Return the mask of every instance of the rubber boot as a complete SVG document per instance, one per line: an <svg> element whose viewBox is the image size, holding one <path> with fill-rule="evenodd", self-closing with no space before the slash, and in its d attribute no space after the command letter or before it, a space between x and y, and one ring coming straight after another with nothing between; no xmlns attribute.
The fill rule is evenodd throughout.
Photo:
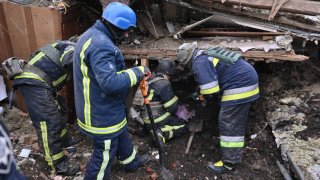
<svg viewBox="0 0 320 180"><path fill-rule="evenodd" d="M216 174L230 173L234 173L236 172L236 168L235 165L234 165L230 163L224 163L221 161L219 161L213 164L209 164L207 167L208 170L214 172Z"/></svg>
<svg viewBox="0 0 320 180"><path fill-rule="evenodd" d="M148 154L144 154L140 156L140 167L146 165L151 159L149 155Z"/></svg>
<svg viewBox="0 0 320 180"><path fill-rule="evenodd" d="M72 165L66 157L65 159L64 159L58 163L55 167L56 169L56 173L60 175L71 176L75 175L80 169L79 165L73 164Z"/></svg>

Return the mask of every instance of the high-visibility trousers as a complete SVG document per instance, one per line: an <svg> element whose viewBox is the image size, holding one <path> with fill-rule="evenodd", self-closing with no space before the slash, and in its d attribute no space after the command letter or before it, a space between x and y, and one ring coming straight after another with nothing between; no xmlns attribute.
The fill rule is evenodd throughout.
<svg viewBox="0 0 320 180"><path fill-rule="evenodd" d="M21 93L23 97L29 113L29 115L37 132L39 144L44 155L45 159L50 167L55 171L55 165L62 160L65 159L63 149L68 143L70 137L65 127L64 113L60 109L58 103L53 95L53 91L49 89L44 87L31 85L27 84L21 84L23 85L18 85L18 89Z"/></svg>
<svg viewBox="0 0 320 180"><path fill-rule="evenodd" d="M245 135L246 125L247 127L247 121L251 104L251 102L247 103L231 106L222 106L219 113L219 125L220 141L220 145L222 156L222 162L228 162L233 164L240 163L242 160L243 151Z"/></svg>
<svg viewBox="0 0 320 180"><path fill-rule="evenodd" d="M111 167L115 158L116 157L123 166L125 170L132 171L136 170L140 166L141 162L139 156L137 152L134 148L131 140L127 131L128 130L124 130L121 134L113 138L104 140L98 139L94 139L93 150L94 150L90 161L87 167L87 171L86 171L84 179L87 180L95 179L99 180L106 179L110 179L110 175Z"/></svg>

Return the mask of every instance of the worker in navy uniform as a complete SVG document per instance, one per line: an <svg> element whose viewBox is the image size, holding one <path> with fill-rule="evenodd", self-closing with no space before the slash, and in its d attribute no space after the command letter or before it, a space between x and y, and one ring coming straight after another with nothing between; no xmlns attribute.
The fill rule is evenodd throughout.
<svg viewBox="0 0 320 180"><path fill-rule="evenodd" d="M22 180L26 179L17 169L16 164L13 153L13 149L12 144L10 140L9 133L6 127L2 121L2 117L0 117L0 179L3 180Z"/></svg>
<svg viewBox="0 0 320 180"><path fill-rule="evenodd" d="M7 71L9 78L14 79L14 86L22 94L30 117L37 132L38 140L45 159L52 172L64 175L73 175L79 171L79 166L70 164L68 158L64 153L64 148L77 143L70 135L65 125L66 121L64 116L66 109L63 97L59 96L58 92L64 85L67 79L68 75L72 70L73 53L75 45L73 42L67 41L58 41L42 47L32 55L27 64L21 64L22 60L11 58L6 61L3 65ZM22 68L19 73L12 73L20 64Z"/></svg>
<svg viewBox="0 0 320 180"><path fill-rule="evenodd" d="M163 145L170 139L176 138L182 135L188 131L185 121L175 116L178 109L179 103L178 97L174 93L172 86L170 82L170 78L175 72L175 62L170 59L163 59L159 61L159 65L158 63L156 74L148 80L148 97L154 120L156 127L160 129L158 135L162 141L160 145ZM142 113L144 123L147 129L151 132L151 124L146 108Z"/></svg>
<svg viewBox="0 0 320 180"><path fill-rule="evenodd" d="M180 63L179 65L182 69L186 68L192 69L195 79L199 86L200 94L204 96L208 102L213 94L220 94L221 98L219 118L220 145L222 156L221 160L215 163L208 165L207 169L218 174L235 171L236 169L236 165L240 163L242 159L245 135L245 131L250 108L252 102L259 98L258 76L253 66L246 61L239 53L230 51L217 47L204 50L199 50L196 42L192 43L184 43L178 48L177 55L177 59Z"/></svg>
<svg viewBox="0 0 320 180"><path fill-rule="evenodd" d="M139 83L144 76L150 72L147 68L142 66L125 69L125 65L123 57L119 49L115 44L119 40L128 36L129 31L136 26L136 16L133 10L129 6L116 2L112 2L104 10L101 18L79 38L75 51L74 70L74 81L77 119L80 131L94 140L94 150L85 175L84 179L106 179L110 178L111 167L115 158L116 157L123 166L125 170L134 171L145 162L147 156L139 156L136 149L134 147L127 131L126 109L125 102L130 89L132 87Z"/></svg>

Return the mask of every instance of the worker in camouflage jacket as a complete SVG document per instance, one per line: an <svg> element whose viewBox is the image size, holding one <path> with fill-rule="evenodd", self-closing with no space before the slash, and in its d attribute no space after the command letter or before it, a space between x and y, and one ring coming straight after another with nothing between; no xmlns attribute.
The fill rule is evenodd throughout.
<svg viewBox="0 0 320 180"><path fill-rule="evenodd" d="M177 55L177 60L181 63L178 65L182 68L189 68L193 71L195 79L199 86L200 94L204 96L207 101L210 100L210 97L215 94L221 94L221 98L219 118L220 145L222 156L221 160L213 164L208 164L208 169L218 174L235 171L236 169L236 165L241 162L242 158L247 121L251 104L253 101L259 98L258 76L254 68L238 53L222 49L223 48L210 48L206 50L198 50L196 41L193 43L184 43L178 48Z"/></svg>
<svg viewBox="0 0 320 180"><path fill-rule="evenodd" d="M93 146L94 150L85 175L84 179L106 179L110 178L111 167L115 158L116 157L123 166L125 170L134 171L145 162L147 156L139 156L130 139L127 130L126 108L125 103L130 88L139 83L142 78L150 72L148 68L142 66L125 69L125 65L123 57L119 49L115 44L117 41L129 36L129 31L136 26L136 16L133 10L125 4L114 2L108 5L103 12L102 18L98 21L81 36L75 49L74 72L74 79L77 121L81 132L92 138L94 142Z"/></svg>
<svg viewBox="0 0 320 180"><path fill-rule="evenodd" d="M70 135L65 125L66 121L64 117L66 109L63 97L59 96L57 93L64 85L68 77L68 73L72 73L72 67L73 55L75 44L69 41L58 41L42 47L32 55L30 59L26 64L22 64L23 61L15 58L8 59L3 65L7 71L9 78L14 79L14 88L17 88L23 97L30 117L37 132L38 140L45 159L53 172L65 175L74 175L80 168L76 165L70 164L68 158L64 153L64 148L77 143ZM21 67L20 71L17 70Z"/></svg>
<svg viewBox="0 0 320 180"><path fill-rule="evenodd" d="M156 127L160 129L159 133L156 135L160 136L162 146L169 140L180 136L188 131L186 124L184 120L177 117L175 115L178 110L179 101L172 88L170 81L170 76L174 75L175 69L175 62L169 59L164 59L159 61L157 68L156 74L148 80L148 97L154 120ZM147 130L151 130L151 124L146 108L142 113L143 119Z"/></svg>

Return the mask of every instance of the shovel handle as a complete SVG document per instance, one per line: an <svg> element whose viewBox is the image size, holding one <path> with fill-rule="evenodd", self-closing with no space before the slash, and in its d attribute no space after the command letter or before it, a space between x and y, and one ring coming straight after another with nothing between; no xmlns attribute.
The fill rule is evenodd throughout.
<svg viewBox="0 0 320 180"><path fill-rule="evenodd" d="M147 96L147 83L145 79L143 78L140 82L140 87L142 95L144 98L144 104L147 104L145 105L149 104L149 100Z"/></svg>
<svg viewBox="0 0 320 180"><path fill-rule="evenodd" d="M191 146L191 144L193 140L195 134L194 130L192 133L191 131L191 134L189 138L185 152L185 154L188 154L189 152L189 150Z"/></svg>
<svg viewBox="0 0 320 180"><path fill-rule="evenodd" d="M163 160L162 149L160 143L160 138L157 134L157 130L159 130L155 125L153 116L152 111L150 106L148 97L147 92L147 83L145 79L142 79L140 83L140 89L142 94L144 98L144 103L146 106L146 107L150 122L151 122L152 131L153 131L157 148L158 149L160 158L159 158L161 166L163 166Z"/></svg>

